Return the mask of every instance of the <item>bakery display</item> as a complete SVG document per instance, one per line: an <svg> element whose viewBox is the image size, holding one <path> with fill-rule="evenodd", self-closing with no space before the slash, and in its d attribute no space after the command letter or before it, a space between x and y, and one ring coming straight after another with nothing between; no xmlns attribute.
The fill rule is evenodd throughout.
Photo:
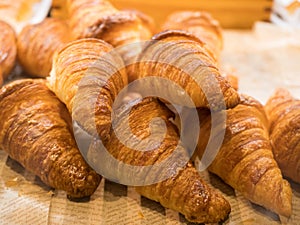
<svg viewBox="0 0 300 225"><path fill-rule="evenodd" d="M266 104L265 107L266 112L269 119L270 127L270 138L273 149L274 156L279 165L279 166L282 171L283 175L291 179L296 182L300 183L300 167L299 162L300 158L299 137L298 132L300 127L299 120L299 113L300 101L291 95L289 91L285 89L278 89L269 99Z"/></svg>
<svg viewBox="0 0 300 225"><path fill-rule="evenodd" d="M227 183L242 194L251 201L284 216L289 217L292 212L291 199L292 193L288 181L284 180L273 155L268 132L268 121L262 105L256 100L251 97L243 95L241 98L241 103L233 109L229 109L225 112L220 112L220 116L214 115L220 122L217 127L211 127L211 113L202 109L198 110L202 132L200 131L198 146L196 151L200 159L206 150L209 138L212 138L211 142L219 138L225 125L224 140L214 160L208 169L213 173L219 176ZM222 124L221 113L226 113L226 123Z"/></svg>
<svg viewBox="0 0 300 225"><path fill-rule="evenodd" d="M117 217L138 216L142 222L146 222L145 207L152 213L167 217L176 223L231 223L239 212L232 213L240 194L254 204L248 204L256 210L268 219L275 215L276 222L283 217L295 219L294 197L298 190L293 182L299 183L297 117L298 100L294 99L287 91L279 90L270 99L265 106L250 96L240 94L238 76L232 72L224 72L221 57L224 44L222 29L218 21L205 11L173 11L158 30L154 19L140 11L130 8L122 10L115 7L108 0L55 0L47 18L39 23L25 26L21 32L17 33L5 23L0 21L0 84L0 91L0 147L9 155L11 163L18 162L27 170L38 177L51 188L64 191L71 200L93 196L86 204L103 210L101 217L109 210L116 210L101 204L112 196L113 202L124 198L122 193L107 193L109 186L106 182L128 191L127 200L134 201L141 211L134 211L135 215L129 215L131 210ZM118 161L117 170L113 169L113 163L107 164L105 170L110 171L115 179L110 179L94 168L100 155L93 157L93 151L98 153L97 145L89 145L87 158L78 148L76 126L83 130L79 135L85 135L104 144L111 156ZM179 123L189 119L189 110L198 111L201 129L195 156L191 157L191 151L181 138L183 134L189 136L192 129ZM213 177L208 179L193 160L204 155L209 142L216 149L219 138L224 138L217 155L204 172ZM174 159L163 168L146 171L148 176L139 177L147 166L159 165L169 158ZM146 199L167 211L162 213L144 203ZM140 92L132 92L130 84L140 80ZM126 179L143 180L139 185L131 185L121 182ZM125 165L140 167L136 174L128 173ZM216 116L217 127L211 128L211 117ZM8 184L0 178L0 190ZM59 192L53 192L51 198L56 198ZM164 85L166 80L175 86ZM0 172L8 165L0 165ZM216 180L227 188L216 185ZM155 91L164 94L156 96ZM180 115L187 116L180 121ZM192 100L187 102L186 95ZM18 69L12 71L16 64Z"/></svg>
<svg viewBox="0 0 300 225"><path fill-rule="evenodd" d="M22 30L18 36L17 41L18 60L24 71L31 76L38 77L45 77L49 76L50 71L52 67L52 60L54 53L58 50L64 45L72 40L68 26L66 22L60 19L54 18L47 18L40 23L31 25L25 26Z"/></svg>
<svg viewBox="0 0 300 225"><path fill-rule="evenodd" d="M0 21L0 31L1 29L0 36L0 68L2 71L1 75L1 80L3 80L7 78L15 65L16 57L17 53L16 40L16 36L15 32L12 27L5 22L4 21Z"/></svg>
<svg viewBox="0 0 300 225"><path fill-rule="evenodd" d="M100 181L100 176L86 163L77 147L72 131L72 120L68 111L64 105L48 88L45 80L40 80L22 79L3 86L0 92L0 115L1 119L0 126L0 147L9 154L11 158L17 161L28 170L39 177L46 184L54 188L64 190L70 198L78 198L87 197L93 194L97 187Z"/></svg>

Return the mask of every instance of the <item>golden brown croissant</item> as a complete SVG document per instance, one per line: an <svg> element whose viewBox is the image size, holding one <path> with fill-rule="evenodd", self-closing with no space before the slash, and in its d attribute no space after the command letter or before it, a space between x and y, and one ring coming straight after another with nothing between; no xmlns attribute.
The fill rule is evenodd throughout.
<svg viewBox="0 0 300 225"><path fill-rule="evenodd" d="M69 13L69 20L75 39L86 38L99 38L104 40L111 44L115 47L143 40L141 39L145 34L140 31L148 27L141 21L137 13L130 11L118 11L109 1L103 0L68 0L67 5ZM151 36L143 38L149 39Z"/></svg>
<svg viewBox="0 0 300 225"><path fill-rule="evenodd" d="M147 40L151 39L153 27L149 17L133 11L118 11L108 0L67 0L67 6L69 14L69 22L75 39L86 38L99 38L109 43L115 47L125 46L129 44L136 43L120 49L120 53L127 65L132 63L130 62L135 59L136 55L140 52L141 41ZM136 79L135 75L131 73L131 69L129 69L128 77L129 81Z"/></svg>
<svg viewBox="0 0 300 225"><path fill-rule="evenodd" d="M169 30L157 34L152 38L154 41L146 45L139 56L137 62L134 66L135 73L139 75L139 78L155 77L162 78L167 81L174 83L183 89L191 98L196 107L209 107L215 110L226 107L231 108L238 104L239 100L239 95L225 78L221 76L215 60L212 55L208 52L203 43L196 37L191 34L184 31ZM175 90L162 84L161 79L151 79L151 83L144 82L145 88L147 84L151 90L154 88L163 90L168 96L168 100L176 104L191 107L191 105L181 98L182 92L178 88Z"/></svg>
<svg viewBox="0 0 300 225"><path fill-rule="evenodd" d="M268 133L268 122L262 105L254 99L248 96L241 96L241 103L232 109L229 109L225 112L218 112L214 117L218 125L215 127L211 127L211 116L208 110L199 110L200 122L200 133L197 153L201 158L207 146L208 139L212 138L210 143L214 143L222 137L222 130L225 132L223 142L215 158L212 163L208 168L211 172L216 174L232 187L242 193L249 200L281 215L289 217L292 211L291 204L292 193L289 183L282 178L281 172L273 156ZM222 113L226 113L226 124L222 124L220 119Z"/></svg>
<svg viewBox="0 0 300 225"><path fill-rule="evenodd" d="M2 71L2 80L6 79L15 65L16 57L17 53L16 40L15 32L12 27L3 21L0 21L0 67Z"/></svg>
<svg viewBox="0 0 300 225"><path fill-rule="evenodd" d="M37 80L25 79L23 80L18 80L3 86L0 92L0 147L8 153L10 157L14 159L27 169L39 177L43 182L52 187L66 191L68 196L72 198L78 198L90 196L96 189L100 181L100 176L87 165L77 147L72 130L72 121L68 111L64 105L47 87L45 80Z"/></svg>
<svg viewBox="0 0 300 225"><path fill-rule="evenodd" d="M83 118L88 118L85 124L79 124L92 134L95 125L98 133L93 133L93 135L100 135L103 140L108 139L111 125L111 108L114 101L119 92L127 85L127 78L122 59L116 54L110 55L109 53L114 49L111 45L99 39L87 38L89 39L82 39L71 42L62 48L54 57L52 70L50 74L49 81L50 87L60 100L65 103L74 120L77 121L84 121ZM86 108L86 102L92 100L95 100L94 108ZM80 86L80 94L77 93Z"/></svg>
<svg viewBox="0 0 300 225"><path fill-rule="evenodd" d="M218 21L212 17L210 13L203 11L176 11L168 16L166 20L162 26L162 30L172 30L176 29L183 30L190 32L196 36L202 41L207 44L207 47L214 53L216 58L218 59L221 51L223 47L223 41L222 30L220 25Z"/></svg>
<svg viewBox="0 0 300 225"><path fill-rule="evenodd" d="M52 62L53 54L60 48L65 44L71 41L71 37L69 29L66 23L62 20L55 18L47 18L40 23L32 25L26 25L18 36L17 47L18 45L18 59L23 69L30 75L37 77L48 77L52 66Z"/></svg>
<svg viewBox="0 0 300 225"><path fill-rule="evenodd" d="M300 183L300 156L299 137L298 132L300 128L300 121L299 117L300 113L300 101L292 96L287 90L283 89L277 89L274 95L270 97L265 106L265 108L270 124L270 138L273 149L274 156L280 167L282 171L283 175L299 183Z"/></svg>
<svg viewBox="0 0 300 225"><path fill-rule="evenodd" d="M219 23L219 21L213 18L211 14L205 11L176 11L168 16L161 29L164 30L170 30L174 29L187 31L191 33L197 37L206 44L206 46L213 55L219 65L221 52L223 48L223 36L222 29ZM238 90L238 80L236 76L230 75L226 75L222 74L228 81L234 89Z"/></svg>
<svg viewBox="0 0 300 225"><path fill-rule="evenodd" d="M118 163L117 168L118 173L116 180L123 180L126 176L129 180L134 179L141 183L135 184L137 192L148 198L159 202L165 207L176 210L184 215L189 221L203 223L207 223L218 222L226 219L230 211L230 205L221 194L209 187L201 178L198 172L189 160L189 157L185 149L181 144L176 126L171 123L169 119L173 114L164 104L153 98L146 98L142 100L135 100L128 103L116 112L114 131L109 142L107 142L106 148L111 155L120 162L126 163L124 167ZM136 166L136 174L128 174L124 169L127 165ZM162 123L152 121L154 119L161 118L166 127L165 132L162 132ZM157 168L152 167L149 171L147 167L171 160ZM111 171L113 163L106 161L110 166L109 171ZM140 141L133 141L136 139L140 139Z"/></svg>

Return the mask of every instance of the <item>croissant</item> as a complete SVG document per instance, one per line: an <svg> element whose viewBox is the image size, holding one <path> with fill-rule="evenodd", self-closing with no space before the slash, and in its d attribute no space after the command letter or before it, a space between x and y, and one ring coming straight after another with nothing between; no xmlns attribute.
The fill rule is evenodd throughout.
<svg viewBox="0 0 300 225"><path fill-rule="evenodd" d="M216 156L208 167L209 171L217 175L221 178L228 184L241 193L249 200L270 210L280 215L289 217L291 214L291 202L292 194L290 186L288 182L282 178L281 172L274 158L269 140L268 129L268 121L262 105L257 101L251 97L242 95L240 104L233 109L229 109L225 112L219 112L214 115L216 127L211 127L211 113L207 110L199 110L200 124L201 125L198 145L196 151L199 157L202 157L207 146L209 138L211 138L210 143L215 143L224 137L223 142ZM222 119L220 119L226 112L226 124L222 124ZM222 137L222 131L226 132Z"/></svg>
<svg viewBox="0 0 300 225"><path fill-rule="evenodd" d="M48 77L52 66L52 59L55 52L65 44L71 41L71 36L67 24L62 20L55 18L47 18L40 23L32 25L28 25L23 28L21 32L18 36L17 44L18 50L18 60L23 69L29 74L36 77Z"/></svg>
<svg viewBox="0 0 300 225"><path fill-rule="evenodd" d="M117 170L113 180L123 183L134 185L138 193L150 199L160 202L162 206L173 209L183 214L189 221L203 223L210 223L225 220L230 212L230 205L220 193L212 189L201 179L199 174L195 168L189 160L189 156L180 142L177 128L168 119L174 115L164 104L153 98L149 97L142 100L140 99L131 101L119 108L115 114L114 127L110 140L105 146L107 150L116 160L105 159L101 158L109 167L106 172L110 173ZM93 160L98 154L96 145L91 144L89 150L88 156L93 166ZM160 118L166 126L165 133L161 123L152 120ZM126 168L128 165L136 167L134 174ZM100 165L96 161L95 166ZM164 163L156 167L160 163Z"/></svg>
<svg viewBox="0 0 300 225"><path fill-rule="evenodd" d="M296 99L285 89L278 89L269 99L266 104L265 108L270 124L270 138L273 149L274 156L280 167L284 176L288 177L296 182L300 183L300 152L298 130L300 128L299 111L300 105L300 101Z"/></svg>
<svg viewBox="0 0 300 225"><path fill-rule="evenodd" d="M225 107L230 108L238 104L239 100L239 95L225 78L221 76L215 60L212 55L208 52L203 43L196 37L191 34L184 31L169 30L157 34L152 38L154 41L146 45L139 56L133 70L138 74L140 79L150 77L150 83L145 79L144 84L145 88L162 90L167 95L167 99L175 104L191 107L209 107L214 110L218 110ZM191 104L181 97L182 90L189 95L194 104ZM164 85L168 80L180 87L174 90L174 87ZM157 78L163 78L164 82Z"/></svg>
<svg viewBox="0 0 300 225"><path fill-rule="evenodd" d="M0 20L0 68L2 71L1 75L1 80L2 80L6 79L12 70L15 64L17 52L15 32L12 27L5 22Z"/></svg>
<svg viewBox="0 0 300 225"><path fill-rule="evenodd" d="M112 52L113 47L107 43L99 39L87 38L89 39L82 39L71 42L58 51L53 60L53 65L49 79L49 87L67 107L72 116L73 121L85 121L85 124L78 124L91 134L102 137L103 141L108 139L111 125L111 108L114 101L119 92L127 85L127 78L122 59L116 53ZM86 102L95 100L95 104L90 108L86 108ZM93 133L95 129L98 133Z"/></svg>
<svg viewBox="0 0 300 225"><path fill-rule="evenodd" d="M40 80L25 79L15 81L4 86L0 91L0 147L9 154L10 157L17 161L29 171L40 177L44 183L54 188L64 190L70 198L78 198L90 196L96 189L101 179L99 175L87 165L77 147L72 131L72 121L68 111L65 107L51 91L47 88L45 80Z"/></svg>
<svg viewBox="0 0 300 225"><path fill-rule="evenodd" d="M210 13L203 11L176 11L169 15L165 21L162 26L162 30L173 30L175 29L188 31L196 36L205 43L212 53L214 53L216 58L218 59L221 51L223 47L223 41L222 30L220 25L218 21L212 17Z"/></svg>
<svg viewBox="0 0 300 225"><path fill-rule="evenodd" d="M150 39L152 35L152 22L150 22L150 17L142 16L141 14L134 11L118 11L109 1L103 0L67 0L67 7L69 14L69 21L72 32L75 39L86 38L99 38L109 43L115 47L124 46L119 51L124 60L126 65L131 64L140 50L141 41ZM136 76L129 71L128 76L129 81L135 80ZM126 46L126 45L131 44L133 45Z"/></svg>
<svg viewBox="0 0 300 225"><path fill-rule="evenodd" d="M69 14L69 20L75 39L86 38L99 38L104 40L111 44L115 47L138 41L141 41L141 36L146 34L141 32L141 29L147 28L147 26L142 26L149 24L142 22L136 12L130 11L118 11L109 1L103 0L67 0L67 6ZM143 38L149 39L151 36Z"/></svg>

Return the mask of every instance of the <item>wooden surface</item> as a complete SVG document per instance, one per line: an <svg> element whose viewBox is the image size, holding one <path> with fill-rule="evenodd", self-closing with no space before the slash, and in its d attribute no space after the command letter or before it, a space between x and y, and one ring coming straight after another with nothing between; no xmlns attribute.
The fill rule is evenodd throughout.
<svg viewBox="0 0 300 225"><path fill-rule="evenodd" d="M110 0L117 8L122 9L136 9L140 10L149 15L153 17L159 26L165 19L167 15L177 10L202 10L209 11L215 18L219 20L223 28L251 28L255 21L268 21L270 17L270 14L273 2L272 0L200 0L172 0L174 1L166 0L153 0L149 1L133 0Z"/></svg>

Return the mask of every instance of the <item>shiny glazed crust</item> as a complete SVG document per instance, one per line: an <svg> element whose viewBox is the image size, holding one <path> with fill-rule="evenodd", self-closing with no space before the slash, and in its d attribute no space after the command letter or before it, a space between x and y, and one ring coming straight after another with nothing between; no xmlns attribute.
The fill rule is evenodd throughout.
<svg viewBox="0 0 300 225"><path fill-rule="evenodd" d="M47 88L45 80L36 80L26 79L12 82L3 87L0 91L0 112L1 116L0 129L0 148L7 152L11 158L17 161L29 171L40 177L43 182L52 187L66 191L67 195L72 198L77 198L86 197L92 195L96 189L101 179L99 175L89 167L82 157L80 152L77 147L72 131L72 122L69 113L65 107L53 93Z"/></svg>
<svg viewBox="0 0 300 225"><path fill-rule="evenodd" d="M111 119L112 105L117 95L127 84L127 77L122 60L118 54L109 55L113 49L111 45L99 39L87 38L89 39L82 39L71 42L62 48L54 57L53 62L53 67L49 79L50 88L58 97L61 101L65 103L74 120L76 120L83 128L86 131L93 135L100 135L103 141L108 139L111 125ZM95 104L87 104L94 99ZM77 93L80 86L80 94Z"/></svg>
<svg viewBox="0 0 300 225"><path fill-rule="evenodd" d="M140 179L147 180L153 176L158 178L168 173L169 177L165 180L157 183L144 186L137 186L136 189L138 193L150 199L160 202L162 206L181 212L190 222L209 223L219 222L226 219L230 211L230 205L220 193L210 188L200 177L199 173L188 159L180 170L175 165L185 159L186 155L186 149L180 144L177 127L168 120L174 115L164 104L153 98L145 98L139 102L128 102L133 106L116 114L115 126L115 130L106 146L108 151L117 159L127 164L135 166L147 166L162 162L174 154L176 155L176 163L170 164L166 170L154 170L154 174L148 175ZM151 129L149 125L154 118L159 118L163 120L166 126L166 130L164 138L159 145L150 151L144 151L146 147L140 142L133 142L133 138L139 138L143 141L151 135L151 140L158 140L162 134L161 127L154 123ZM133 143L134 150L122 144L118 137L124 137L123 141ZM129 127L124 118L128 114ZM119 165L120 177L122 177L122 167ZM156 143L154 141L150 143L148 141L146 144ZM119 132L117 137L115 132ZM144 169L141 167L140 172Z"/></svg>
<svg viewBox="0 0 300 225"><path fill-rule="evenodd" d="M219 136L221 130L225 128L225 135L222 146L213 162L209 167L209 171L213 172L220 177L227 183L242 194L251 201L264 207L280 215L286 216L290 216L292 212L291 203L292 193L288 181L284 180L280 170L274 158L269 140L268 125L268 121L262 105L254 99L248 96L243 95L241 98L241 103L234 108L226 111L227 118L226 123L217 127L212 137L212 141ZM199 156L202 156L207 144L211 129L211 118L209 110L199 110L201 128L197 150Z"/></svg>
<svg viewBox="0 0 300 225"><path fill-rule="evenodd" d="M195 36L184 31L174 30L168 30L157 34L153 37L153 41L144 47L134 68L135 73L141 78L152 76L164 78L180 86L190 96L196 107L208 107L214 110L218 110L225 107L229 108L233 107L239 103L239 96L236 91L225 78L221 76L215 60L213 56L205 47L203 42ZM165 89L170 101L180 105L191 107L187 102L180 99L177 92L171 89L164 87L160 87ZM159 84L152 84L159 87Z"/></svg>

